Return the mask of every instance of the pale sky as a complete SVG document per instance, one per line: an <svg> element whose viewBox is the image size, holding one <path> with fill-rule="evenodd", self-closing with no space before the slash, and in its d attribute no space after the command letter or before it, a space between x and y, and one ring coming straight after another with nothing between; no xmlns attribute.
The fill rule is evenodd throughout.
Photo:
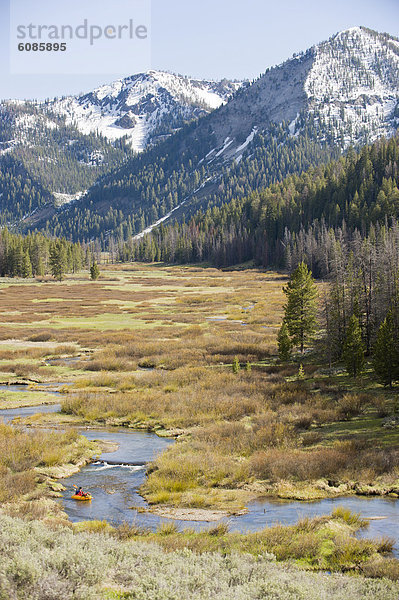
<svg viewBox="0 0 399 600"><path fill-rule="evenodd" d="M267 67L280 63L292 55L328 38L338 31L357 25L363 25L379 31L399 36L399 0L248 0L244 2L236 0L202 0L198 3L187 0L152 0L152 17L150 31L152 53L151 68L170 71L201 78L221 78L252 79L265 71ZM0 78L0 98L44 98L89 91L99 85L133 74L125 63L121 70L120 49L117 44L109 45L106 63L112 65L107 73L79 75L79 63L76 64L76 73L67 75L15 75L10 74L9 58L10 28L10 3L25 0L0 0L0 50L2 55ZM70 0L53 0L54 9L53 20L57 15L57 7L71 7ZM115 7L116 0L97 0L97 6ZM29 0L35 6L43 0Z"/></svg>

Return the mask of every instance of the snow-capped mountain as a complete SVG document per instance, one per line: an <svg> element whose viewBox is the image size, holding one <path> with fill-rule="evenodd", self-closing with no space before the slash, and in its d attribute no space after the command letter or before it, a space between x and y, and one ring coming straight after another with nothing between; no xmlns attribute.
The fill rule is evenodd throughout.
<svg viewBox="0 0 399 600"><path fill-rule="evenodd" d="M126 231L137 235L157 224L173 219L186 218L196 212L249 194L291 174L336 157L350 145L359 146L372 142L381 136L392 136L399 126L399 39L361 27L355 27L344 31L271 69L251 84L244 83L231 99L199 121L196 127L184 127L175 138L160 144L148 155L133 159L92 188L79 204L78 212L74 213L74 233L75 239L94 236L99 227L108 234L113 227L124 226ZM71 215L67 210L61 217L67 231L71 226ZM96 213L96 225L81 229L81 221L87 223Z"/></svg>
<svg viewBox="0 0 399 600"><path fill-rule="evenodd" d="M66 123L75 125L82 133L99 132L112 142L126 135L134 150L143 151L148 144L158 142L178 129L187 121L205 115L224 104L242 84L225 80L219 82L196 80L173 74L153 70L115 81L109 85L105 85L87 94L58 99L45 105L49 110L66 117Z"/></svg>
<svg viewBox="0 0 399 600"><path fill-rule="evenodd" d="M316 46L312 68L306 79L304 87L308 98L310 115L319 121L318 126L320 130L332 131L335 141L343 140L345 145L372 141L384 135L391 136L399 125L399 43L397 39L360 27L355 27L338 34L328 42Z"/></svg>
<svg viewBox="0 0 399 600"><path fill-rule="evenodd" d="M290 136L297 136L304 132L321 142L339 145L343 150L350 145L369 143L380 137L393 135L399 125L399 40L386 34L380 34L363 27L354 27L337 34L327 41L319 44L276 67L270 69L249 87L245 87L226 105L210 118L218 144L205 159L212 162L216 156L225 160L241 160L243 152L256 137L256 133L267 131L271 123L287 125Z"/></svg>
<svg viewBox="0 0 399 600"><path fill-rule="evenodd" d="M49 194L65 194L65 202L70 194L74 197L95 183L98 178L112 168L122 164L133 152L124 143L113 144L98 136L81 134L73 125L66 125L65 118L42 108L31 102L15 101L5 101L0 104L0 169L3 174L11 163L22 168Z"/></svg>
<svg viewBox="0 0 399 600"><path fill-rule="evenodd" d="M128 237L171 219L185 218L199 210L247 195L287 176L336 157L351 145L359 147L383 136L392 136L399 127L399 39L361 27L355 27L344 31L275 67L269 69L258 79L251 83L198 81L167 73L152 71L123 79L85 95L25 106L9 103L0 110L2 160L15 155L15 131L19 129L28 135L18 137L19 155L31 175L40 174L39 183L45 182L46 190L71 195L90 188L69 210L68 203L53 213L53 221L36 211L34 220L24 220L28 227L46 227L76 239L104 238L117 231ZM140 151L150 147L151 151L132 156L132 149ZM55 160L58 168L52 171L49 167ZM35 131L35 123L41 123L39 131ZM197 123L186 123L201 116ZM32 205L28 194L25 205Z"/></svg>

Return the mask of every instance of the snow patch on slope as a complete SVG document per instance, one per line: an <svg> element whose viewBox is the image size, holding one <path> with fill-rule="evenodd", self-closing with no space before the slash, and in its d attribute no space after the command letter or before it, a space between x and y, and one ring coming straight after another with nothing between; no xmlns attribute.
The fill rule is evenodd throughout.
<svg viewBox="0 0 399 600"><path fill-rule="evenodd" d="M61 207L77 200L79 200L86 194L87 190L86 191L82 191L76 194L68 194L56 192L53 192L56 201L56 205L57 207Z"/></svg>
<svg viewBox="0 0 399 600"><path fill-rule="evenodd" d="M210 179L209 178L204 182L180 203L164 216L155 222L138 234L132 237L134 240L138 240L142 238L147 234L152 232L156 228L164 222L168 220L178 209L185 205L188 200L199 191L204 188L206 184Z"/></svg>
<svg viewBox="0 0 399 600"><path fill-rule="evenodd" d="M257 126L256 128L255 126L243 144L238 147L235 152L238 153L239 153L246 149L248 145L252 142L258 130Z"/></svg>

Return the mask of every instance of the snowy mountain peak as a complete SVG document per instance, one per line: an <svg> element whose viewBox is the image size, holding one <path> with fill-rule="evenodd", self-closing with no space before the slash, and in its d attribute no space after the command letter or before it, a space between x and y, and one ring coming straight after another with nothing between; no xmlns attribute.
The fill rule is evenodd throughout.
<svg viewBox="0 0 399 600"><path fill-rule="evenodd" d="M100 87L88 94L58 99L46 105L48 109L66 117L66 123L75 125L82 133L99 132L112 141L126 136L136 151L142 151L147 145L161 140L180 128L184 122L208 113L224 103L241 87L241 83L224 80L220 82L197 80L161 71L150 70L144 73L137 74Z"/></svg>
<svg viewBox="0 0 399 600"><path fill-rule="evenodd" d="M383 135L392 135L399 124L398 104L399 98L399 40L386 34L381 34L363 27L353 27L337 34L329 40L314 47L314 61L305 81L304 87L310 108L319 128L331 134L335 140L344 140L344 146L372 141Z"/></svg>
<svg viewBox="0 0 399 600"><path fill-rule="evenodd" d="M282 126L290 137L306 136L318 142L344 150L350 145L359 145L372 142L380 137L394 135L399 125L399 40L387 34L381 34L364 27L352 27L299 54L280 65L267 70L265 74L250 85L243 86L227 104L209 118L216 143L204 160L209 164L225 163L233 161L240 163L244 158L252 153L258 142L258 135L266 135L277 126Z"/></svg>
<svg viewBox="0 0 399 600"><path fill-rule="evenodd" d="M320 101L327 97L331 100L343 101L354 100L365 94L377 96L381 98L397 95L399 88L399 54L394 46L390 45L381 35L361 27L355 27L339 33L330 40L315 47L316 57L314 64L305 84L305 88L309 97Z"/></svg>

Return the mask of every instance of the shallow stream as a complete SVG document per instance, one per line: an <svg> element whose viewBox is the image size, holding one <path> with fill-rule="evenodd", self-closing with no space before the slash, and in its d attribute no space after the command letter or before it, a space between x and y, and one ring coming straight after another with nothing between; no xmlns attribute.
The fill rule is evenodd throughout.
<svg viewBox="0 0 399 600"><path fill-rule="evenodd" d="M174 442L170 439L160 438L156 434L118 429L109 430L101 429L81 429L81 434L92 440L114 441L120 446L114 453L104 452L100 457L100 461L84 467L78 474L60 481L67 488L63 494L62 504L71 521L104 519L112 523L131 522L154 529L166 519L144 512L137 511L131 507L146 507L146 503L137 492L145 479L145 466L141 463L148 463ZM303 517L311 517L331 513L334 508L342 506L367 518L371 518L369 527L358 535L366 537L376 537L385 536L394 538L396 542L394 554L399 557L399 500L382 497L367 498L355 496L321 500L313 502L273 501L269 499L259 500L248 505L248 511L245 515L228 518L230 530L243 532L260 530L265 527L278 523L285 524L293 524ZM8 422L17 417L24 417L40 412L59 412L60 404L54 404L10 410L0 410L0 418ZM73 485L81 486L93 494L93 501L89 503L72 501L71 496L74 490ZM197 529L211 526L208 522L200 521L195 522L174 520L181 527L191 527ZM6 386L9 391L14 386ZM120 464L108 464L107 461ZM122 463L134 463L129 465Z"/></svg>

